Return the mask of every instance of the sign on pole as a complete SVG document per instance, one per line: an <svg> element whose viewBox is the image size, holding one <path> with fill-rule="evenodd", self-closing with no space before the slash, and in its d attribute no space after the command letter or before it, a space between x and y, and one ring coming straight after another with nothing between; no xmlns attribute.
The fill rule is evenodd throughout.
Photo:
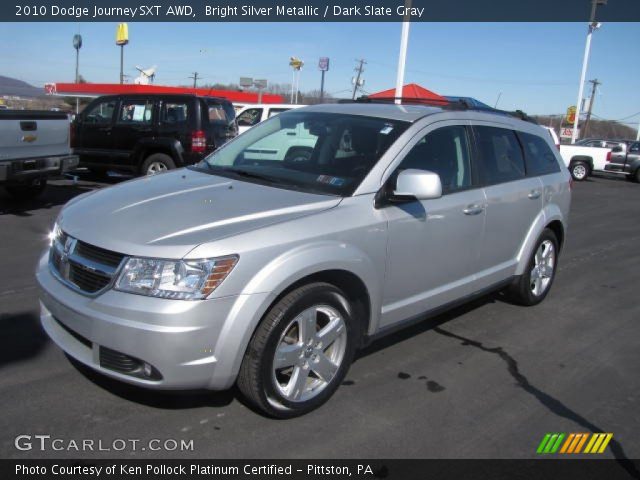
<svg viewBox="0 0 640 480"><path fill-rule="evenodd" d="M120 46L128 44L129 40L128 35L128 24L126 23L121 23L117 25L116 34L116 45L120 45Z"/></svg>
<svg viewBox="0 0 640 480"><path fill-rule="evenodd" d="M576 106L571 106L569 107L568 107L566 115L567 121L570 124L574 124L575 120L576 112Z"/></svg>
<svg viewBox="0 0 640 480"><path fill-rule="evenodd" d="M253 78L249 77L240 77L239 85L244 88L249 88L253 86Z"/></svg>
<svg viewBox="0 0 640 480"><path fill-rule="evenodd" d="M570 127L564 127L560 129L560 137L563 138L572 138L574 129ZM579 134L579 128L578 130L578 136Z"/></svg>
<svg viewBox="0 0 640 480"><path fill-rule="evenodd" d="M319 70L323 71L328 71L329 69L329 64L330 62L329 57L320 57L318 65Z"/></svg>

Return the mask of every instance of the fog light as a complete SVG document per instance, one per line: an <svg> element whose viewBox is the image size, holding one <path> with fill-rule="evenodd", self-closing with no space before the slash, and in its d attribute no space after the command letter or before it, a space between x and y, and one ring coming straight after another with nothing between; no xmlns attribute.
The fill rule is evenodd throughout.
<svg viewBox="0 0 640 480"><path fill-rule="evenodd" d="M151 377L153 372L152 367L151 365L145 362L143 365L143 371L146 377Z"/></svg>

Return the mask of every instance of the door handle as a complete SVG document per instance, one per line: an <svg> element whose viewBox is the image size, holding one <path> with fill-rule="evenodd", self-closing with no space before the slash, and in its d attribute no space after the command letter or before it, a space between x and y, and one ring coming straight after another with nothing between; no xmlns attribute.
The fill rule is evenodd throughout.
<svg viewBox="0 0 640 480"><path fill-rule="evenodd" d="M541 196L541 192L538 190L533 190L528 194L528 198L531 199L537 199Z"/></svg>
<svg viewBox="0 0 640 480"><path fill-rule="evenodd" d="M470 215L477 215L483 212L484 210L484 205L473 204L468 206L463 210L463 214Z"/></svg>

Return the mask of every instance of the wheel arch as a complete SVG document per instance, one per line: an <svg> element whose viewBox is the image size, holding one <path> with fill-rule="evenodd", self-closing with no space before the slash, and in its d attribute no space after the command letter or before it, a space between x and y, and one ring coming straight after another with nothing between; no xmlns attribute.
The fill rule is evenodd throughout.
<svg viewBox="0 0 640 480"><path fill-rule="evenodd" d="M515 274L519 276L523 274L529 261L529 258L539 237L545 228L550 228L557 237L559 245L559 249L562 249L565 239L565 226L563 214L558 206L553 204L549 204L540 212L532 224L520 249L517 256L517 265Z"/></svg>

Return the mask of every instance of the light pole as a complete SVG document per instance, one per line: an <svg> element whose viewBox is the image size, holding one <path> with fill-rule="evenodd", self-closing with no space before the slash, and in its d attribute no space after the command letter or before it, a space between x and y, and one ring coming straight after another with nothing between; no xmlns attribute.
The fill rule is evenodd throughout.
<svg viewBox="0 0 640 480"><path fill-rule="evenodd" d="M410 21L410 17L408 14L404 17L402 25L400 49L398 62L396 83L395 92L395 104L401 104L401 100L404 81L405 67L409 33ZM405 11L408 12L411 6L412 0L405 0Z"/></svg>
<svg viewBox="0 0 640 480"><path fill-rule="evenodd" d="M298 94L300 71L304 64L304 62L296 57L290 57L289 67L290 65L293 70L293 78L291 96L291 103L297 103L298 99Z"/></svg>
<svg viewBox="0 0 640 480"><path fill-rule="evenodd" d="M76 52L75 80L75 83L78 84L79 82L79 52L82 45L82 38L80 34L75 34L73 38L73 45ZM80 98L76 97L76 114L80 113L79 112L79 99Z"/></svg>
<svg viewBox="0 0 640 480"><path fill-rule="evenodd" d="M606 5L608 0L591 0L592 5L587 37L579 86L578 97L576 104L576 115L574 121L571 143L575 143L578 136L578 130L581 105L589 58L591 43L591 38L593 33L596 29L600 28L601 24L595 21L596 11L598 5Z"/></svg>

